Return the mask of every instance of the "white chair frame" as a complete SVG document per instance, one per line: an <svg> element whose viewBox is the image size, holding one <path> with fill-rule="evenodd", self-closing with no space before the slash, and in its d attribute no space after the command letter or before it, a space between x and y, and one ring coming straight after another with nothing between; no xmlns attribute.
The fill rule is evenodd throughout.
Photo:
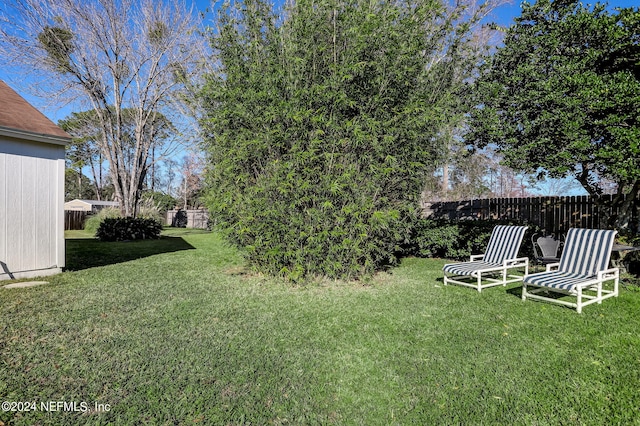
<svg viewBox="0 0 640 426"><path fill-rule="evenodd" d="M616 231L579 230L570 229L565 242L565 248L558 263L548 264L545 272L528 275L523 279L522 300L533 299L575 308L577 313L581 313L583 307L594 303L601 304L603 300L612 297L617 297L619 293L619 268L601 268L585 272L584 261L596 262L601 265L608 265L610 259L611 249ZM587 231L601 232L606 238L604 246L596 249L598 253L590 255L584 251L591 248L580 241L574 242L579 236L570 236L571 233L575 233ZM547 294L552 293L568 296L575 297L575 301L569 301L541 295L541 293ZM603 283L613 281L613 290L603 288ZM576 261L567 261L564 256L576 256ZM545 284L537 280L545 278L549 280ZM571 246L581 246L575 249ZM561 264L564 269L560 270Z"/></svg>
<svg viewBox="0 0 640 426"><path fill-rule="evenodd" d="M526 257L502 261L501 265L493 267L488 267L477 269L469 275L455 275L447 276L446 271L444 277L444 285L451 283L474 288L481 292L482 289L501 285L505 286L508 284L522 281L528 272L529 259ZM523 275L509 274L508 270L525 267ZM472 255L469 261L474 262L484 257L484 255ZM500 279L492 277L498 273L502 274ZM469 279L465 281L461 280L466 277Z"/></svg>
<svg viewBox="0 0 640 426"><path fill-rule="evenodd" d="M505 226L497 226L492 233L487 251L483 254L470 256L470 261L456 264L448 264L443 267L444 273L444 286L450 283L475 288L479 293L485 288L519 282L528 274L529 261L528 257L514 257L518 252L527 227ZM493 253L489 253L489 250L501 249L499 242L493 241L495 232L510 229L514 232L511 241L506 241L510 246L508 251L499 250L505 255L496 257ZM520 275L508 272L518 268L524 268L524 274ZM492 261L484 261L490 255ZM452 272L446 269L459 269Z"/></svg>

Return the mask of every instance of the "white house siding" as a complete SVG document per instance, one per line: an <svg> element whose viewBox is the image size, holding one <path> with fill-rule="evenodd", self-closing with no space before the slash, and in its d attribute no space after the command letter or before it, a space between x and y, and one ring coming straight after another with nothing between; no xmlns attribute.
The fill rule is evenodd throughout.
<svg viewBox="0 0 640 426"><path fill-rule="evenodd" d="M0 136L0 279L26 278L53 274L59 272L64 265L64 146L60 145L13 139Z"/></svg>

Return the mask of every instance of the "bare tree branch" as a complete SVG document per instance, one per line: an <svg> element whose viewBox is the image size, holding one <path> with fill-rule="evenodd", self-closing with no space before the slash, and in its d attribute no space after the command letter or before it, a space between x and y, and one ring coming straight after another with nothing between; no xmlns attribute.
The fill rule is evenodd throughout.
<svg viewBox="0 0 640 426"><path fill-rule="evenodd" d="M205 40L198 35L196 16L179 0L157 2L150 0L13 0L4 3L0 10L0 57L6 62L31 70L47 83L32 86L37 96L53 96L56 102L88 105L96 112L102 132L100 148L110 167L109 175L115 187L115 195L125 215L134 215L150 162L165 156L161 152L151 157L150 152L156 143L155 119L161 114L171 120L175 116L192 75L198 72L204 58ZM125 110L133 110L135 126L133 135L125 134ZM180 76L175 74L179 66ZM129 146L133 141L134 149Z"/></svg>

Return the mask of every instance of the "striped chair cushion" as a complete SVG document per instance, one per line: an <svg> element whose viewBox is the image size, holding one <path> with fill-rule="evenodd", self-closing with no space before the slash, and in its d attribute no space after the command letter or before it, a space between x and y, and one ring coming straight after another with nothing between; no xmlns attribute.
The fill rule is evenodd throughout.
<svg viewBox="0 0 640 426"><path fill-rule="evenodd" d="M501 270L502 266L499 264L490 263L482 261L474 261L470 262L467 262L451 264L446 264L443 268L444 271L448 273L458 275L471 275L477 271L482 270L488 270L492 269Z"/></svg>
<svg viewBox="0 0 640 426"><path fill-rule="evenodd" d="M551 272L543 272L529 275L525 277L524 282L531 285L548 287L550 288L569 291L575 289L576 286L593 280L593 276L590 277L574 273L559 271L555 271Z"/></svg>
<svg viewBox="0 0 640 426"><path fill-rule="evenodd" d="M486 251L482 260L451 264L446 264L442 269L450 274L465 275L471 275L477 271L490 269L501 270L503 261L516 258L527 226L515 226L497 225L493 230Z"/></svg>
<svg viewBox="0 0 640 426"><path fill-rule="evenodd" d="M615 237L617 231L572 228L568 231L564 249L560 259L558 271L568 272L588 277L596 275L598 271L606 270L608 268L611 252Z"/></svg>
<svg viewBox="0 0 640 426"><path fill-rule="evenodd" d="M612 246L617 232L615 231L572 228L568 231L564 249L562 253L557 271L536 273L525 277L524 283L534 285L569 291L573 290L579 285L594 280L598 272L608 269Z"/></svg>
<svg viewBox="0 0 640 426"><path fill-rule="evenodd" d="M483 260L484 262L500 264L505 260L516 258L525 232L528 226L511 226L499 225L493 229Z"/></svg>

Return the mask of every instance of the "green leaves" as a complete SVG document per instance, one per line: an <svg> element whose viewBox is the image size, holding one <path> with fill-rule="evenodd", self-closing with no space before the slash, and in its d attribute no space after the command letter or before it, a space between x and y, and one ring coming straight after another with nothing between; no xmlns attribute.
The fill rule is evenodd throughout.
<svg viewBox="0 0 640 426"><path fill-rule="evenodd" d="M41 33L38 34L38 41L47 54L49 60L56 71L63 73L71 71L71 54L74 50L73 39L73 34L70 30L63 28L46 26Z"/></svg>
<svg viewBox="0 0 640 426"><path fill-rule="evenodd" d="M503 48L499 48L477 83L476 103L481 106L474 110L472 130L466 137L480 146L496 143L503 152L508 166L525 171L544 169L553 176L572 175L593 195L602 194L605 179L617 182L619 194L631 194L636 198L640 183L637 171L640 167L640 150L636 141L640 126L640 74L638 70L638 24L640 8L626 9L610 15L601 3L589 8L574 0L562 1L539 0L533 5L524 4L522 15L508 31ZM629 58L637 58L632 66Z"/></svg>
<svg viewBox="0 0 640 426"><path fill-rule="evenodd" d="M445 84L447 69L428 66L436 53L441 54L449 36L439 18L442 5L434 3L416 4L346 0L299 1L290 3L282 20L274 14L267 2L256 0L229 6L218 17L220 31L211 38L220 62L220 75L209 79L201 94L206 111L202 124L208 135L206 145L209 155L209 206L234 243L247 249L247 257L259 270L296 279L315 275L355 278L370 274L395 262L398 244L406 239L428 168L424 165L434 163L443 153L436 138L444 111L452 113L450 87Z"/></svg>
<svg viewBox="0 0 640 426"><path fill-rule="evenodd" d="M154 219L144 219L138 218L127 217L123 218L105 218L100 224L96 232L96 237L101 241L123 241L145 239L158 239L162 230L162 225Z"/></svg>

